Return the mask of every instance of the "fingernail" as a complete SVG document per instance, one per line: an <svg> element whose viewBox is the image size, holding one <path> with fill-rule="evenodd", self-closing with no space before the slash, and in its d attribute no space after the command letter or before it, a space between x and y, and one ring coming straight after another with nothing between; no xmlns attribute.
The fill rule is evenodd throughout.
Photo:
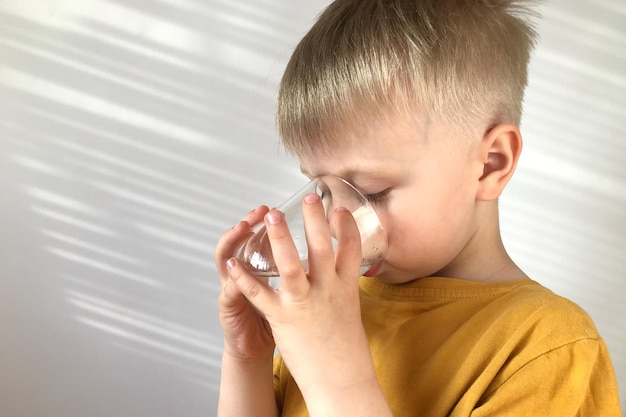
<svg viewBox="0 0 626 417"><path fill-rule="evenodd" d="M272 224L276 224L280 222L283 214L278 211L273 210L273 211L268 212L266 216L268 223Z"/></svg>
<svg viewBox="0 0 626 417"><path fill-rule="evenodd" d="M319 201L320 197L317 194L311 193L309 194L308 194L304 197L304 201L309 204L315 203Z"/></svg>
<svg viewBox="0 0 626 417"><path fill-rule="evenodd" d="M233 258L231 258L227 260L226 264L228 269L231 269L235 267L236 263L235 259Z"/></svg>
<svg viewBox="0 0 626 417"><path fill-rule="evenodd" d="M335 208L335 212L349 212L349 211L346 207L340 206Z"/></svg>

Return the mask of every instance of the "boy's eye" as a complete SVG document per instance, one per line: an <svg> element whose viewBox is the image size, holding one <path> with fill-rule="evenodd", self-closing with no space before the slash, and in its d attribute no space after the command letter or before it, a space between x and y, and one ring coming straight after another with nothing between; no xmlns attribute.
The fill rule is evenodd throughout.
<svg viewBox="0 0 626 417"><path fill-rule="evenodd" d="M371 204L381 203L384 202L390 191L390 189L387 189L380 192L371 194L363 194L366 200ZM322 201L331 201L333 196L331 190L321 190L321 197Z"/></svg>
<svg viewBox="0 0 626 417"><path fill-rule="evenodd" d="M380 192L372 194L366 194L365 197L368 201L369 203L373 204L380 203L384 202L390 191L390 189L387 189Z"/></svg>

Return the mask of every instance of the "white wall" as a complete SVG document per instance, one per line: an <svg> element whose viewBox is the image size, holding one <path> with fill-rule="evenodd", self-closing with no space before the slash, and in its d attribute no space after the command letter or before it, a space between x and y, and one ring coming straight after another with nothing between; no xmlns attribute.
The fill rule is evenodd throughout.
<svg viewBox="0 0 626 417"><path fill-rule="evenodd" d="M294 162L279 151L273 125L273 103L277 84L289 52L327 1L129 0L4 0L0 5L0 323L0 415L10 417L208 416L215 415L222 341L215 308L218 286L212 254L217 238L251 208L261 203L277 204L303 181ZM626 140L626 7L622 0L557 0L545 8L541 45L533 62L524 123L526 146L518 173L502 201L504 235L512 254L533 277L584 306L591 314L610 346L622 389L622 402L626 396L626 344L623 319L626 315Z"/></svg>

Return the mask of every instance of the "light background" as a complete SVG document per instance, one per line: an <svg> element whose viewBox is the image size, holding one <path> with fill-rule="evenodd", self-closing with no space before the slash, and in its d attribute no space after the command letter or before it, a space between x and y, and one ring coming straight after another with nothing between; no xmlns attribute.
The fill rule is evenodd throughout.
<svg viewBox="0 0 626 417"><path fill-rule="evenodd" d="M277 204L303 182L295 161L286 157L278 146L272 121L276 87L291 50L327 1L127 0L0 0L0 385L0 415L10 417L210 416L215 414L222 343L216 308L218 282L211 252L221 233L259 203ZM540 28L542 39L533 62L523 125L525 148L517 174L502 200L503 233L513 256L532 277L583 306L591 314L609 346L620 381L622 404L626 395L626 340L623 327L626 314L626 6L623 0L555 0L546 6Z"/></svg>

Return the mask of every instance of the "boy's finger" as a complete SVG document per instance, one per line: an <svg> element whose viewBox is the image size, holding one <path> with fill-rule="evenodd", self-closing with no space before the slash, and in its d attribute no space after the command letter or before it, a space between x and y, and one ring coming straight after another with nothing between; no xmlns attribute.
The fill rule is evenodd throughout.
<svg viewBox="0 0 626 417"><path fill-rule="evenodd" d="M262 221L265 215L269 210L268 206L262 205L246 214L242 220L248 222L253 228L257 224Z"/></svg>
<svg viewBox="0 0 626 417"><path fill-rule="evenodd" d="M305 231L308 249L309 271L309 279L323 278L325 276L334 275L335 269L335 260L329 226L321 199L317 194L309 194L303 198L303 212Z"/></svg>
<svg viewBox="0 0 626 417"><path fill-rule="evenodd" d="M223 285L228 274L226 267L226 261L234 255L238 247L251 235L251 231L249 223L246 221L242 221L230 229L221 237L216 246L214 257L215 257L215 263Z"/></svg>
<svg viewBox="0 0 626 417"><path fill-rule="evenodd" d="M260 206L246 214L242 221L226 232L217 243L214 255L217 268L219 274L223 285L228 273L226 269L226 262L230 257L234 256L236 251L251 234L251 227L260 222L269 209L265 206Z"/></svg>
<svg viewBox="0 0 626 417"><path fill-rule="evenodd" d="M357 225L351 213L345 207L340 207L335 210L333 217L334 226L338 243L335 258L337 275L342 278L354 279L358 278L362 258L361 245L361 239Z"/></svg>
<svg viewBox="0 0 626 417"><path fill-rule="evenodd" d="M243 266L240 261L235 258L230 258L226 263L228 272L230 277L238 289L255 308L263 314L267 313L269 308L278 304L277 296L273 289L263 283L257 278L249 273ZM231 289L231 295L236 294Z"/></svg>
<svg viewBox="0 0 626 417"><path fill-rule="evenodd" d="M288 229L283 213L277 210L270 210L265 217L265 222L275 263L279 272L281 279L281 287L280 291L298 297L306 293L309 287L309 283L300 260L299 254Z"/></svg>

